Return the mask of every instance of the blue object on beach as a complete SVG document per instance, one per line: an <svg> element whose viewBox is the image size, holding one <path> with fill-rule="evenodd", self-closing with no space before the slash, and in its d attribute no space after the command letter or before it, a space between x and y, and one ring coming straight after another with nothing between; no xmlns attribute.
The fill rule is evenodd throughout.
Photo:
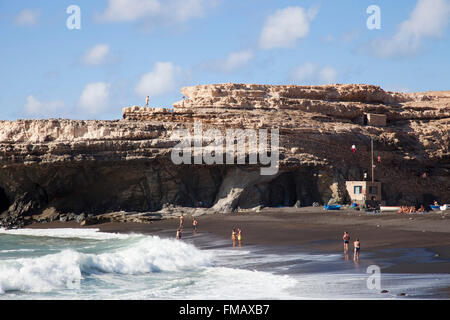
<svg viewBox="0 0 450 320"><path fill-rule="evenodd" d="M435 211L440 210L440 206L439 205L435 206L437 205L430 205L430 208Z"/></svg>
<svg viewBox="0 0 450 320"><path fill-rule="evenodd" d="M326 205L323 207L327 210L340 210L341 206L339 205Z"/></svg>
<svg viewBox="0 0 450 320"><path fill-rule="evenodd" d="M352 203L352 207L357 207L359 205L356 203Z"/></svg>

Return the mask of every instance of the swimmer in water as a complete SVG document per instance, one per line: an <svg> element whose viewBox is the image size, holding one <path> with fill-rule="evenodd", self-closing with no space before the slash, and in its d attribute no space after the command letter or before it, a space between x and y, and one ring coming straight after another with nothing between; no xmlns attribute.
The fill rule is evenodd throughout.
<svg viewBox="0 0 450 320"><path fill-rule="evenodd" d="M181 239L181 229L178 229L176 234L176 238L179 239Z"/></svg>

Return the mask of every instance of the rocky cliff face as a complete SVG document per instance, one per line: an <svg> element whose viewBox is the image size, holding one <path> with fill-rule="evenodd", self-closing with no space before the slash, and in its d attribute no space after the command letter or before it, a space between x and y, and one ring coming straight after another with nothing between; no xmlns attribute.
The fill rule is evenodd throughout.
<svg viewBox="0 0 450 320"><path fill-rule="evenodd" d="M251 208L259 205L274 206L310 205L314 202L347 202L348 197L345 187L345 180L361 180L364 171L370 172L370 140L374 141L374 157L381 157L381 163L376 162L375 179L383 183L383 197L388 204L406 204L426 203L434 200L450 202L450 92L436 92L405 94L385 91L374 85L283 86L237 84L230 83L189 87L181 89L186 98L173 104L174 109L149 109L137 107L124 108L122 121L79 121L59 119L0 121L0 211L4 220L22 224L49 210L58 214L96 214L114 211L158 211L167 203L187 207L204 206L213 211L229 212L238 208ZM204 130L217 129L223 132L227 129L278 129L280 138L279 170L275 175L265 176L260 174L260 164L174 164L171 159L171 150L179 141L171 139L175 130L183 128L193 130L194 123L201 123ZM364 123L366 113L384 114L387 120L386 126L380 127ZM356 153L350 152L353 144L358 148Z"/></svg>

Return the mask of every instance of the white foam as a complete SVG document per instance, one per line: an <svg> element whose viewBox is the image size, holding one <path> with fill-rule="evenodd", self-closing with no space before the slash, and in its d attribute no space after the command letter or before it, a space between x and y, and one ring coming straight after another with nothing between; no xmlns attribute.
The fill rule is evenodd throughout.
<svg viewBox="0 0 450 320"><path fill-rule="evenodd" d="M32 252L36 250L33 249L12 249L8 250L0 250L0 253L5 253L20 252Z"/></svg>
<svg viewBox="0 0 450 320"><path fill-rule="evenodd" d="M106 289L97 296L101 299L109 299L113 297L116 299L131 299L135 300L146 299L183 299L205 300L230 299L234 300L247 299L292 299L294 296L287 290L294 288L298 282L290 276L284 275L275 275L268 272L255 271L223 267L207 267L187 272L172 274L165 274L163 278L154 274L152 278L143 282L128 284L127 290L122 290L112 289L109 293ZM117 283L120 288L124 288L123 284Z"/></svg>
<svg viewBox="0 0 450 320"><path fill-rule="evenodd" d="M7 229L0 228L0 234L19 235L29 236L44 237L67 238L95 239L98 240L121 239L127 239L131 237L140 236L135 234L124 234L114 233L100 232L99 229L90 228L88 229L66 228L44 229L25 229L27 228L19 229Z"/></svg>
<svg viewBox="0 0 450 320"><path fill-rule="evenodd" d="M198 285L201 289L185 298L194 299L286 299L292 299L293 297L288 291L289 288L293 288L297 285L297 281L293 278L287 275L277 275L266 272L248 270L223 267L216 267L212 268L208 268Z"/></svg>
<svg viewBox="0 0 450 320"><path fill-rule="evenodd" d="M83 275L97 272L106 273L129 274L142 274L156 272L170 272L209 266L211 265L211 256L207 253L201 251L193 246L174 239L161 239L157 237L146 237L135 243L130 243L128 247L101 254L86 254L71 250L65 250L58 253L32 258L26 258L0 261L0 293L13 290L33 292L46 292L57 289L74 288L79 287Z"/></svg>
<svg viewBox="0 0 450 320"><path fill-rule="evenodd" d="M211 256L206 252L201 251L193 246L178 240L170 239L163 239L155 236L153 237L147 237L127 248L111 252L95 255L90 254L84 255L81 262L83 271L93 272L98 271L106 273L133 274L139 274L164 271L179 271L187 268L207 266L211 264Z"/></svg>
<svg viewBox="0 0 450 320"><path fill-rule="evenodd" d="M0 265L0 293L13 290L16 291L44 292L59 288L73 288L78 287L82 277L78 264L79 254L68 249L57 254L49 255L36 258L29 258L17 259L13 261L2 261Z"/></svg>

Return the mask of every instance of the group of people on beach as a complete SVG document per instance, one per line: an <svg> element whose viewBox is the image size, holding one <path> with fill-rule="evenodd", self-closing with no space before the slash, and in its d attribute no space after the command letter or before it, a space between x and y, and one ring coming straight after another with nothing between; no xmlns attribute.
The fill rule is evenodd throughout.
<svg viewBox="0 0 450 320"><path fill-rule="evenodd" d="M177 230L176 237L177 239L181 239L182 235L182 233L184 222L184 216L182 213L180 217L179 227ZM197 234L198 226L198 221L194 216L193 221L193 234L195 235Z"/></svg>
<svg viewBox="0 0 450 320"><path fill-rule="evenodd" d="M238 244L240 248L242 245L242 232L241 228L232 228L231 238L234 248ZM344 231L343 237L344 245L344 253L347 260L348 258L350 236L348 232ZM359 238L355 238L357 239L353 242L354 250L353 260L358 261L360 252L360 242ZM177 229L176 238L180 240L182 236L182 232L184 224L184 216L182 213L179 219L179 228ZM198 221L194 216L193 221L193 231L194 235L197 234L198 225Z"/></svg>
<svg viewBox="0 0 450 320"><path fill-rule="evenodd" d="M350 236L348 232L346 231L344 231L343 239L344 243L344 252L346 259L348 258L349 244L350 240ZM353 259L354 261L358 261L359 260L360 246L360 242L359 238L356 238L355 242L354 240L354 254Z"/></svg>
<svg viewBox="0 0 450 320"><path fill-rule="evenodd" d="M231 238L233 243L233 247L237 246L236 245L236 239L238 242L240 248L242 245L242 230L239 228L237 228L237 232L235 228L233 228L232 231Z"/></svg>
<svg viewBox="0 0 450 320"><path fill-rule="evenodd" d="M237 242L240 247L242 246L242 230L239 228L233 228L232 231L231 240L232 238L233 247L235 247ZM182 236L182 232L184 224L184 219L185 219L183 214L182 213L179 219L179 226L176 233L176 238L181 240ZM195 235L197 234L198 226L198 221L194 216L192 225L193 227L193 234Z"/></svg>
<svg viewBox="0 0 450 320"><path fill-rule="evenodd" d="M396 212L399 213L403 214L416 213L423 213L425 210L424 206L422 205L416 210L417 209L413 206L410 207L406 206L401 206L401 208Z"/></svg>

